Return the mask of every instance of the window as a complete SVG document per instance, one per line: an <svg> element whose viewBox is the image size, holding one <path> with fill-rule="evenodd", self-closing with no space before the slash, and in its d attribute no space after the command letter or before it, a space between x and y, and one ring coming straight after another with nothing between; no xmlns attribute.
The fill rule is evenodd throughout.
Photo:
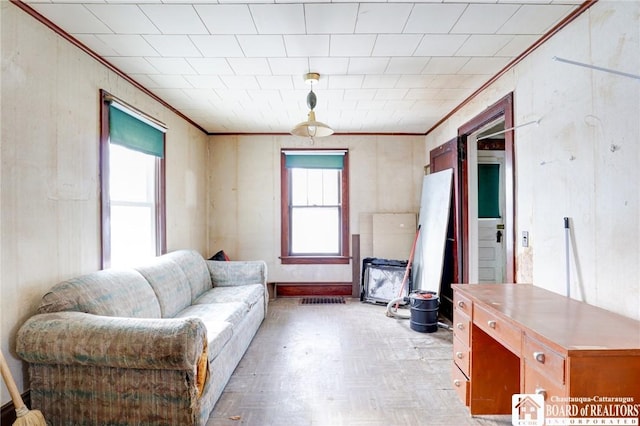
<svg viewBox="0 0 640 426"><path fill-rule="evenodd" d="M102 268L132 266L166 251L164 189L164 128L154 123L136 111L103 92L101 154L102 220Z"/></svg>
<svg viewBox="0 0 640 426"><path fill-rule="evenodd" d="M348 240L349 236L348 195L348 152L344 150L283 150L281 156L281 183L282 217L281 260L285 264L296 264L349 263Z"/></svg>

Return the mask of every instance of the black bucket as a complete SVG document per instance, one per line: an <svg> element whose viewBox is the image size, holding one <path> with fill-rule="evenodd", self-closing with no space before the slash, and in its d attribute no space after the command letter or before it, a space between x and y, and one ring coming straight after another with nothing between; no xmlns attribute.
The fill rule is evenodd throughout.
<svg viewBox="0 0 640 426"><path fill-rule="evenodd" d="M419 332L428 333L436 332L438 328L438 317L439 299L436 292L428 291L421 291L423 290L412 293L409 297L410 301L410 327L411 329Z"/></svg>

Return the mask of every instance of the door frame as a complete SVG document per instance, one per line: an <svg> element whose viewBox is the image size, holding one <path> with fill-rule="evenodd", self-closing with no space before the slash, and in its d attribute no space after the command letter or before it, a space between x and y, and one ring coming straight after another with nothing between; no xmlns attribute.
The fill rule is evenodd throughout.
<svg viewBox="0 0 640 426"><path fill-rule="evenodd" d="M504 170L505 174L505 250L506 254L505 275L505 282L515 282L515 175L514 152L514 138L513 91L505 96L469 121L458 128L459 163L460 185L460 220L458 221L462 246L461 260L462 282L469 282L469 181L469 166L466 153L467 139L473 134L490 123L504 118L505 137L504 142L505 164Z"/></svg>

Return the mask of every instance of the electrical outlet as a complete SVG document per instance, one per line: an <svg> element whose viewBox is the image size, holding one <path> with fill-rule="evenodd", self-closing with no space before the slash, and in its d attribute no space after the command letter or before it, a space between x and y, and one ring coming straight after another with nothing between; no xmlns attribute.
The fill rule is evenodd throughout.
<svg viewBox="0 0 640 426"><path fill-rule="evenodd" d="M528 231L522 231L522 247L528 247L529 245L529 235Z"/></svg>

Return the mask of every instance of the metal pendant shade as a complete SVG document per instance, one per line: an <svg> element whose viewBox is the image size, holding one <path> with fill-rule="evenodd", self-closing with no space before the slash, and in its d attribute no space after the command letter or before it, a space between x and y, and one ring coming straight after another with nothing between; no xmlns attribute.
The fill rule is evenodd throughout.
<svg viewBox="0 0 640 426"><path fill-rule="evenodd" d="M309 73L305 75L305 80L311 84L311 89L307 96L307 105L310 110L306 121L299 123L291 130L291 134L298 136L311 138L312 139L318 137L327 137L335 132L326 124L316 120L314 109L317 103L317 98L313 90L313 83L319 81L319 74L315 73Z"/></svg>

